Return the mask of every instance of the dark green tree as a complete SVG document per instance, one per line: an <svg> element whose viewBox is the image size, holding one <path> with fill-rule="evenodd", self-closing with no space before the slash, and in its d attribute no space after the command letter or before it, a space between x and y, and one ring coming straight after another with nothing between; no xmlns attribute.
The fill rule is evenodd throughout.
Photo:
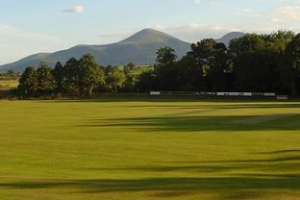
<svg viewBox="0 0 300 200"><path fill-rule="evenodd" d="M158 86L158 88L156 89L168 91L177 90L177 85L176 81L177 69L176 62L177 64L177 56L174 49L168 46L166 46L158 49L157 54L156 63L154 67L154 73L155 81Z"/></svg>
<svg viewBox="0 0 300 200"><path fill-rule="evenodd" d="M234 68L236 77L236 84L235 88L239 91L264 92L276 92L280 86L279 66L276 60L278 55L271 49L266 49L264 50L260 50L247 52L240 55L236 58L234 64Z"/></svg>
<svg viewBox="0 0 300 200"><path fill-rule="evenodd" d="M293 34L290 32L279 31L268 35L247 34L243 37L231 41L229 47L229 51L234 73L236 78L235 87L236 90L245 91L274 92L280 92L284 90L283 85L283 74L286 74L285 64L282 64L284 59L284 51L288 42L291 38Z"/></svg>
<svg viewBox="0 0 300 200"><path fill-rule="evenodd" d="M178 85L178 90L183 91L200 91L202 82L201 83L202 77L202 69L199 65L197 60L196 60L194 56L188 55L186 55L179 60L177 64L177 74L176 81Z"/></svg>
<svg viewBox="0 0 300 200"><path fill-rule="evenodd" d="M206 88L211 91L228 91L230 90L229 86L230 84L228 78L228 74L229 76L232 72L229 68L228 59L227 48L225 44L223 43L215 43L215 44L210 54L209 59L206 66L205 73Z"/></svg>
<svg viewBox="0 0 300 200"><path fill-rule="evenodd" d="M298 96L300 88L300 33L299 33L289 42L286 49L287 69L286 69L288 72L287 76L288 76L290 81L289 81L292 95L295 97Z"/></svg>
<svg viewBox="0 0 300 200"><path fill-rule="evenodd" d="M137 92L147 92L151 91L160 90L159 86L156 81L156 76L152 70L148 70L150 71L146 71L141 74L140 75L136 83L136 88Z"/></svg>
<svg viewBox="0 0 300 200"><path fill-rule="evenodd" d="M229 69L227 53L227 49L226 45L222 43L218 43L213 39L204 39L194 44L191 45L191 51L187 54L195 58L198 65L199 71L198 69L199 77L201 84L201 90L224 90L226 85L227 85L226 80L226 73L229 73Z"/></svg>
<svg viewBox="0 0 300 200"><path fill-rule="evenodd" d="M26 98L35 96L38 89L38 75L34 67L27 67L23 73L22 74L19 80L18 90L22 98Z"/></svg>
<svg viewBox="0 0 300 200"><path fill-rule="evenodd" d="M125 92L135 92L136 90L136 83L137 85L139 75L135 74L128 74L127 76L126 74L126 79L122 89Z"/></svg>
<svg viewBox="0 0 300 200"><path fill-rule="evenodd" d="M126 76L128 76L130 74L130 70L131 71L129 66L125 65L124 67L123 65L123 71Z"/></svg>
<svg viewBox="0 0 300 200"><path fill-rule="evenodd" d="M107 65L105 68L105 76L106 76L113 72L113 71L115 67L111 65Z"/></svg>
<svg viewBox="0 0 300 200"><path fill-rule="evenodd" d="M62 81L64 91L65 91L68 96L80 96L80 73L79 62L73 57L68 60L64 66L63 75L63 83Z"/></svg>
<svg viewBox="0 0 300 200"><path fill-rule="evenodd" d="M123 67L123 70L126 76L130 74L131 71L135 68L136 68L135 64L131 62L129 63Z"/></svg>
<svg viewBox="0 0 300 200"><path fill-rule="evenodd" d="M64 72L64 68L62 64L60 63L62 62L57 62L53 70L53 74L56 84L55 92L61 94L63 93L63 82Z"/></svg>
<svg viewBox="0 0 300 200"><path fill-rule="evenodd" d="M231 40L229 44L229 48L228 53L229 53L229 57L234 61L235 58L242 54L251 52L259 50L264 50L266 47L265 35L253 34L247 34L242 37Z"/></svg>
<svg viewBox="0 0 300 200"><path fill-rule="evenodd" d="M88 96L92 96L93 94L93 90L97 87L104 84L105 82L104 77L104 73L101 69L100 67L95 60L95 58L90 54L86 54L82 56L82 57L79 61L78 66L79 64L79 81L80 89L81 93L87 94Z"/></svg>
<svg viewBox="0 0 300 200"><path fill-rule="evenodd" d="M127 66L128 66L130 70L132 70L137 67L136 66L134 63L131 62L126 65Z"/></svg>
<svg viewBox="0 0 300 200"><path fill-rule="evenodd" d="M40 65L36 71L37 71L37 75L38 93L41 95L51 95L56 87L56 83L53 75L53 71L52 68L48 67L46 63L42 62L41 61Z"/></svg>
<svg viewBox="0 0 300 200"><path fill-rule="evenodd" d="M177 59L177 54L176 56L175 51L172 47L168 46L164 46L164 47L159 48L157 52L156 53L157 56L156 61L156 67L158 68L162 66L162 67L166 66L170 66L174 65Z"/></svg>

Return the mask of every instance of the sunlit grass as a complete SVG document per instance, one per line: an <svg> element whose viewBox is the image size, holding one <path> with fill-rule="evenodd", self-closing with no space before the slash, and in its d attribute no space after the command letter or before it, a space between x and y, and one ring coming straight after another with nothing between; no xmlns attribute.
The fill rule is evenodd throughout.
<svg viewBox="0 0 300 200"><path fill-rule="evenodd" d="M5 89L12 89L17 88L18 84L19 84L18 80L1 80L0 78L0 90Z"/></svg>
<svg viewBox="0 0 300 200"><path fill-rule="evenodd" d="M137 101L91 100L82 101L0 101L0 200L25 199L153 199L297 199L300 194L299 188L300 182L300 102L237 102L157 101Z"/></svg>

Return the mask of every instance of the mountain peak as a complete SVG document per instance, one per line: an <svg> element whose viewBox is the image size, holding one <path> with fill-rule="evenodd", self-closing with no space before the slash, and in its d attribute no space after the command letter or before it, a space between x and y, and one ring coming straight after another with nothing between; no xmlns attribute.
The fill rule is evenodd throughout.
<svg viewBox="0 0 300 200"><path fill-rule="evenodd" d="M11 69L22 71L28 66L39 66L40 61L46 62L50 66L55 66L56 62L59 61L64 64L69 59L72 57L79 58L84 54L89 53L93 55L98 63L102 65L123 65L132 62L136 64L149 64L155 63L157 50L161 47L166 46L172 47L175 51L177 56L180 58L185 55L190 49L191 44L159 31L150 28L146 28L125 39L120 42L104 45L79 45L65 50L59 51L49 54L35 54L22 59L16 62L0 66L0 69L5 71ZM231 33L224 38L227 39L231 39L236 36L243 36L240 34Z"/></svg>
<svg viewBox="0 0 300 200"><path fill-rule="evenodd" d="M173 39L180 40L172 36L168 35L164 33L150 28L146 28L125 39L126 40L123 40L119 43L125 44L129 44L129 43L133 44L138 43L159 43L164 42L167 40Z"/></svg>
<svg viewBox="0 0 300 200"><path fill-rule="evenodd" d="M231 32L229 33L228 33L219 39L217 39L217 42L221 42L228 45L231 40L237 38L238 38L242 37L246 34L242 32Z"/></svg>
<svg viewBox="0 0 300 200"><path fill-rule="evenodd" d="M144 33L142 34L147 33L163 33L161 32L160 32L154 29L150 28L147 28L143 29L140 31L136 33Z"/></svg>

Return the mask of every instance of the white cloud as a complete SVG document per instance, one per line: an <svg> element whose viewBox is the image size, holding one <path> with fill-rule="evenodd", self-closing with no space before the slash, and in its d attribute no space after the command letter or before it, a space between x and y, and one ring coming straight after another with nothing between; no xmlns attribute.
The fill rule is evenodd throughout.
<svg viewBox="0 0 300 200"><path fill-rule="evenodd" d="M300 21L300 6L288 6L279 8L275 11L275 15L282 19L283 20L289 20Z"/></svg>
<svg viewBox="0 0 300 200"><path fill-rule="evenodd" d="M236 15L241 16L245 16L254 18L258 18L263 17L269 14L267 13L261 13L254 10L250 8L246 8L236 13Z"/></svg>
<svg viewBox="0 0 300 200"><path fill-rule="evenodd" d="M65 9L64 12L73 13L83 13L85 10L83 6L76 6L74 7L69 9Z"/></svg>
<svg viewBox="0 0 300 200"><path fill-rule="evenodd" d="M199 4L203 3L200 1L202 0L194 0L194 3Z"/></svg>

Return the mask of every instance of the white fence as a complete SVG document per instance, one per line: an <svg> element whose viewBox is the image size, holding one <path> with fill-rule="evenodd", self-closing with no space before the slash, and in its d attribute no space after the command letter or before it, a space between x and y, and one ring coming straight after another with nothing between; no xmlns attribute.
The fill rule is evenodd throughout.
<svg viewBox="0 0 300 200"><path fill-rule="evenodd" d="M186 95L193 96L206 96L227 97L263 97L276 98L276 93L272 93L268 92L269 93L251 92L203 92L185 91L150 91L150 95L153 96L160 96L173 95L177 95L188 96Z"/></svg>

